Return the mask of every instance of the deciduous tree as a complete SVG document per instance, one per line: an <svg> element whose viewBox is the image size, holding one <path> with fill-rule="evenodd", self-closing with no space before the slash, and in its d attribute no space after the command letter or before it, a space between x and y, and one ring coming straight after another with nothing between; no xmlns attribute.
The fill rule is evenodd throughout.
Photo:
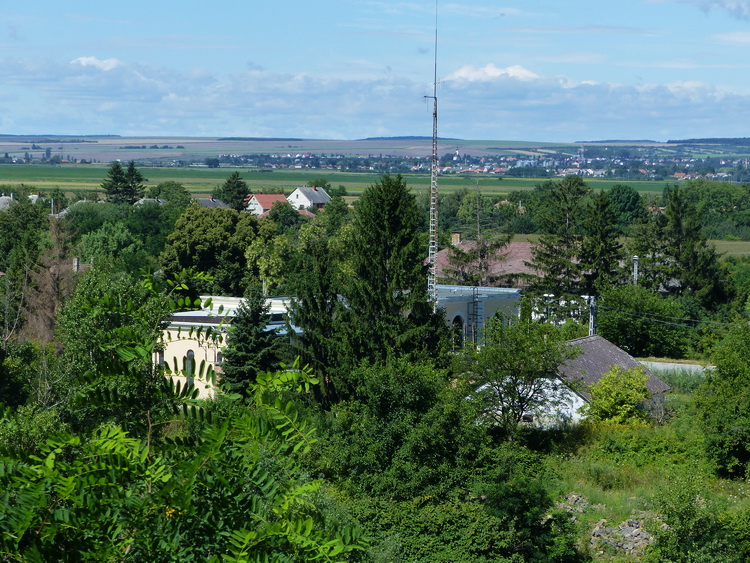
<svg viewBox="0 0 750 563"><path fill-rule="evenodd" d="M194 205L188 207L176 222L174 231L169 235L165 249L161 256L161 261L167 275L174 276L184 269L194 268L196 271L208 274L214 279L201 282L197 290L204 293L240 296L244 294L248 271L245 252L257 235L259 228L258 220L249 213L239 213L233 209L205 208Z"/></svg>
<svg viewBox="0 0 750 563"><path fill-rule="evenodd" d="M750 396L746 391L750 386L750 329L746 323L740 323L717 346L712 358L715 364L715 369L706 372L706 381L698 391L696 401L707 438L707 451L719 474L724 476L744 478L750 473Z"/></svg>
<svg viewBox="0 0 750 563"><path fill-rule="evenodd" d="M688 342L688 328L679 321L685 317L684 309L676 299L663 296L643 286L621 285L602 289L599 301L597 323L599 334L632 355L639 357L655 356L659 357L680 358L684 356Z"/></svg>
<svg viewBox="0 0 750 563"><path fill-rule="evenodd" d="M576 357L580 350L566 344L557 328L550 324L543 324L520 321L504 324L498 319L492 322L486 332L485 345L478 349L467 348L456 360L455 370L463 380L470 383L475 391L471 396L478 406L485 424L497 425L510 435L514 434L524 414L539 414L543 411L552 412L563 400L565 387L557 375L557 367L566 360Z"/></svg>

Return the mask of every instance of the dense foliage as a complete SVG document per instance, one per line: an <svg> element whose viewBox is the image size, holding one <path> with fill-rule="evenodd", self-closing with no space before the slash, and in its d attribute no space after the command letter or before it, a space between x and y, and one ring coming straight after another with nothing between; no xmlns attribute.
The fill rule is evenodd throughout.
<svg viewBox="0 0 750 563"><path fill-rule="evenodd" d="M455 278L467 283L500 283L488 271L513 232L538 232L533 264L548 276L532 283L521 320L493 319L479 347L461 349L426 296L426 211L401 176L382 176L350 208L340 195L312 216L280 205L260 219L238 210L249 189L237 173L216 189L236 209L200 208L181 185L169 182L148 189L153 202L130 206L146 182L132 164L107 171L108 202L73 203L61 218L51 218L22 194L0 215L0 293L3 333L0 355L0 558L19 561L91 560L156 561L578 561L603 558L589 532L599 519L644 519L655 539L642 558L657 561L732 561L750 557L750 495L743 489L749 461L750 406L742 390L748 387L747 266L739 259L725 268L707 240L707 232L741 232L742 190L700 182L668 188L658 201L645 201L627 185L596 193L575 175L542 183L534 191L495 201L471 189L441 196L441 246L454 229L475 245L453 255ZM588 425L536 428L523 423L524 415L554 412L560 384L554 368L578 352L564 341L581 333L581 294L598 296L598 332L635 356L711 355L717 367L702 376L676 376L659 421L649 420L639 406L645 395L644 376L614 369L592 388ZM153 363L166 315L199 306L201 293L247 297L226 334L222 379L204 366L201 373L217 394L202 400L192 383L177 383L181 371ZM292 344L268 328L267 294L294 295L289 322L302 331ZM571 517L562 501L573 492L591 497L591 505ZM625 250L641 255L641 278L633 285ZM541 324L534 296L543 294L554 311L542 316L557 322Z"/></svg>

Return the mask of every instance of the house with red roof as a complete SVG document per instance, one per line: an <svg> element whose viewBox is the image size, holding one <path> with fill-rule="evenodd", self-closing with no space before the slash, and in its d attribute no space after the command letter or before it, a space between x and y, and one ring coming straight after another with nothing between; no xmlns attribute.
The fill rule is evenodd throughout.
<svg viewBox="0 0 750 563"><path fill-rule="evenodd" d="M255 215L259 216L269 212L275 202L286 202L287 200L283 194L251 194L247 199L245 208L247 211Z"/></svg>

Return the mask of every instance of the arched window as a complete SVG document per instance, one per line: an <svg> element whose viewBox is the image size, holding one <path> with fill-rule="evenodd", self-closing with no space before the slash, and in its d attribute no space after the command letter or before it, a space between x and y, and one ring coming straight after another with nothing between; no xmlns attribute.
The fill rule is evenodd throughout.
<svg viewBox="0 0 750 563"><path fill-rule="evenodd" d="M457 315L453 320L451 325L452 341L452 346L453 350L457 350L463 348L464 344L464 324L463 320L461 316Z"/></svg>
<svg viewBox="0 0 750 563"><path fill-rule="evenodd" d="M194 380L195 368L195 355L193 350L188 350L185 360L185 367L184 371L187 378L187 383L192 384Z"/></svg>

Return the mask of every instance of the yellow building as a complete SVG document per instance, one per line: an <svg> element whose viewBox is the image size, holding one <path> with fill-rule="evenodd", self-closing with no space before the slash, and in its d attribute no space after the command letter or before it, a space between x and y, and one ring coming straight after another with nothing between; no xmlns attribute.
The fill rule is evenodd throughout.
<svg viewBox="0 0 750 563"><path fill-rule="evenodd" d="M162 348L154 353L154 361L171 371L170 376L184 386L188 381L192 382L199 391L199 398L210 398L214 393L212 382L206 377L211 367L215 372L218 379L221 375L222 350L225 344L227 331L243 299L232 297L213 297L201 296L203 304L210 299L211 306L198 310L175 313L166 319L167 325L163 332ZM285 321L290 299L285 297L267 298L270 309L271 320L269 327L279 329L280 335L287 331Z"/></svg>

